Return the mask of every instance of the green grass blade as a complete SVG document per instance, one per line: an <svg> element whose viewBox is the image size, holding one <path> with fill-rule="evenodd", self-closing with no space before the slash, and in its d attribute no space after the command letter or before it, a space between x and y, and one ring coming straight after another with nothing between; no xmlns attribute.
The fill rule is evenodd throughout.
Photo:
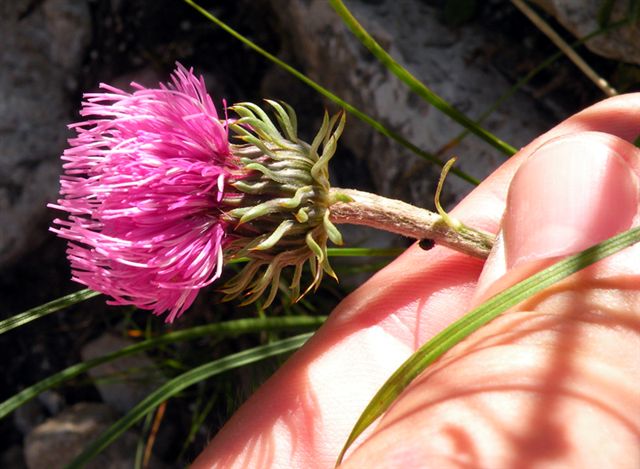
<svg viewBox="0 0 640 469"><path fill-rule="evenodd" d="M10 330L23 325L57 311L99 295L100 293L92 291L88 289L84 289L57 299L13 316L4 320L0 321L0 335Z"/></svg>
<svg viewBox="0 0 640 469"><path fill-rule="evenodd" d="M392 257L400 255L406 249L402 248L368 248L364 247L362 248L327 248L327 252L330 257ZM225 264L232 264L248 262L250 258L244 257L241 257L225 261Z"/></svg>
<svg viewBox="0 0 640 469"><path fill-rule="evenodd" d="M517 149L493 135L455 108L442 98L431 90L416 78L406 69L391 57L369 34L360 24L346 7L341 0L328 0L331 5L351 31L374 56L390 71L408 86L414 93L464 127L503 153L510 156L516 153Z"/></svg>
<svg viewBox="0 0 640 469"><path fill-rule="evenodd" d="M247 46L260 54L310 87L331 101L342 107L348 112L369 125L380 133L392 139L422 158L441 167L445 164L435 155L422 150L407 140L399 134L386 127L378 121L372 118L360 110L312 80L305 75L243 36L212 14L192 0L183 0L205 17L235 38ZM456 168L453 168L451 173L474 185L479 185L479 180Z"/></svg>
<svg viewBox="0 0 640 469"><path fill-rule="evenodd" d="M143 464L145 448L147 443L145 436L147 436L153 422L154 417L153 413L148 413L142 425L142 429L136 445L136 450L135 452L133 469L144 469Z"/></svg>
<svg viewBox="0 0 640 469"><path fill-rule="evenodd" d="M599 88L607 96L611 97L619 94L617 90L611 86L605 78L600 75L572 48L567 43L557 31L546 21L542 17L535 9L531 8L525 0L511 0L511 3L517 8L559 49L571 60L576 67Z"/></svg>
<svg viewBox="0 0 640 469"><path fill-rule="evenodd" d="M128 413L105 431L98 438L88 445L82 453L71 463L66 468L71 469L81 468L114 441L139 420L163 402L190 386L226 371L298 349L310 338L312 334L304 334L247 350L211 362L195 368L169 381L145 398Z"/></svg>
<svg viewBox="0 0 640 469"><path fill-rule="evenodd" d="M0 334L4 333L35 320L68 307L99 295L100 293L88 289L84 289L65 296L18 314L4 320L0 321ZM384 249L376 248L328 248L329 256L340 257L384 256L396 256L403 252L403 249L393 248ZM241 263L249 260L245 258L239 258L226 261L227 264Z"/></svg>
<svg viewBox="0 0 640 469"><path fill-rule="evenodd" d="M191 444L193 443L198 432L204 423L208 415L212 412L217 401L217 396L213 395L206 403L203 407L201 402L197 402L196 405L195 415L192 416L190 428L188 433L184 440L181 450L176 460L180 461L183 460L185 454Z"/></svg>
<svg viewBox="0 0 640 469"><path fill-rule="evenodd" d="M98 365L112 361L116 359L175 342L191 340L205 336L218 336L222 337L257 332L317 328L323 323L326 317L306 316L289 316L285 317L272 317L241 319L206 325L170 333L134 344L103 356L88 360L71 366L19 392L0 404L0 420L39 394L81 374Z"/></svg>
<svg viewBox="0 0 640 469"><path fill-rule="evenodd" d="M328 248L327 250L329 257L393 257L399 255L407 249L404 248Z"/></svg>
<svg viewBox="0 0 640 469"><path fill-rule="evenodd" d="M392 403L409 384L427 367L455 345L485 324L515 305L559 281L580 270L635 243L640 241L640 226L615 236L551 266L496 295L446 328L421 347L404 362L383 385L370 402L357 421L338 458L338 465L348 448L363 431L389 408Z"/></svg>
<svg viewBox="0 0 640 469"><path fill-rule="evenodd" d="M475 122L479 125L503 104L507 100L512 97L515 93L527 84L540 73L565 55L562 51L558 51L547 58L523 77L518 80L512 87L505 92L486 110L485 110ZM588 34L571 44L571 48L575 49L592 39L603 34L610 32L626 24L630 21L626 19L611 24L606 27L600 28ZM470 132L469 130L464 130L447 144L443 148L447 150L460 143ZM443 153L441 149L438 154Z"/></svg>

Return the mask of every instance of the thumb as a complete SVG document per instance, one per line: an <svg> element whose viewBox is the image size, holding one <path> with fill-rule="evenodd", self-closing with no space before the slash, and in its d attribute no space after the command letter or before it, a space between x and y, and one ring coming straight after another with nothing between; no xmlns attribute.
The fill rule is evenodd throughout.
<svg viewBox="0 0 640 469"><path fill-rule="evenodd" d="M522 468L526 467L639 468L640 408L640 358L637 353L640 342L640 245L635 245L616 255L599 262L498 317L463 341L421 374L394 403L365 441L347 458L344 467L459 467ZM631 227L638 219L638 148L607 134L582 133L545 143L519 168L510 185L500 239L485 267L477 303L562 257L578 251Z"/></svg>
<svg viewBox="0 0 640 469"><path fill-rule="evenodd" d="M637 216L639 203L638 188L638 149L627 142L610 135L596 132L583 132L550 141L541 147L524 162L512 180L507 199L507 205L502 224L502 229L493 252L486 264L478 284L474 303L478 304L494 294L507 288L565 256L578 252L632 227Z"/></svg>

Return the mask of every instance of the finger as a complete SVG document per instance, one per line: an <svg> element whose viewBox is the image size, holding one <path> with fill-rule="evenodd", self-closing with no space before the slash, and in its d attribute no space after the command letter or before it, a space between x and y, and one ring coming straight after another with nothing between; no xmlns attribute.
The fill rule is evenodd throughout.
<svg viewBox="0 0 640 469"><path fill-rule="evenodd" d="M343 301L332 313L329 319L313 338L243 405L194 463L192 469L215 467L332 467L355 421L375 392L389 375L425 340L446 325L452 315L440 317L438 311L452 311L458 314L465 311L483 264L480 260L437 246L429 252L414 247L373 277ZM475 226L496 230L503 204L500 198L492 195L491 184L487 183L478 188L452 212L463 219L468 214L474 214ZM480 206L485 210L486 218L475 216ZM491 194L487 197L482 196L485 190Z"/></svg>
<svg viewBox="0 0 640 469"><path fill-rule="evenodd" d="M395 403L371 435L347 460L344 467L493 467L640 467L640 393L636 390L640 377L640 318L637 313L640 302L640 247L632 246L606 262L600 262L533 298L479 330L419 377ZM638 224L639 150L626 142L612 136L588 132L556 139L542 145L517 171L509 191L499 254L486 269L496 269L497 275L483 276L485 296L514 283L555 259L582 249Z"/></svg>
<svg viewBox="0 0 640 469"><path fill-rule="evenodd" d="M466 311L482 267L481 262L439 246L426 253L415 246L376 275L341 303L327 322L304 348L293 356L233 417L194 464L193 468L217 467L330 467L357 418L377 389L401 362L422 343ZM523 157L543 141L539 139L504 165L460 203L452 213L469 225L496 232L503 212L508 183ZM604 131L610 130L608 124L628 118L632 108L618 100L600 107L600 112L618 117L598 121ZM585 116L583 126L595 125L593 116ZM629 97L640 108L640 94Z"/></svg>
<svg viewBox="0 0 640 469"><path fill-rule="evenodd" d="M486 265L478 284L473 304L478 304L494 294L505 289L564 256L576 253L631 227L638 207L638 191L636 174L640 174L640 150L629 143L611 135L593 132L583 132L555 138L538 148L520 167L508 196L508 207L503 220L504 232Z"/></svg>
<svg viewBox="0 0 640 469"><path fill-rule="evenodd" d="M640 99L640 92L631 94L621 95L599 102L572 116L547 134L546 140L562 135L566 135L584 131L597 131L611 134L629 142L634 142L640 135L640 110L638 106Z"/></svg>

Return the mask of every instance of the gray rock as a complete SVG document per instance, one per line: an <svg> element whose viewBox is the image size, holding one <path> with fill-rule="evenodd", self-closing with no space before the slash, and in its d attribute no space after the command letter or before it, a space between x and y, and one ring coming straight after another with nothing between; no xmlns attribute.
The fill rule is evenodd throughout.
<svg viewBox="0 0 640 469"><path fill-rule="evenodd" d="M68 0L47 0L43 2L21 0L0 2L0 110L0 267L9 263L46 236L47 203L57 199L60 164L59 156L64 147L67 134L66 125L70 118L70 104L68 94L75 85L75 77L89 37L90 21L87 3Z"/></svg>
<svg viewBox="0 0 640 469"><path fill-rule="evenodd" d="M346 28L325 0L281 0L273 11L284 26L283 54L292 56L312 78L397 132L422 149L435 152L461 132L461 127L414 95L407 87L381 65ZM353 0L348 6L362 24L390 54L442 97L472 118L476 118L489 108L510 85L478 51L494 40L493 31L483 30L477 25L468 25L460 29L452 29L440 24L438 10L421 2L406 0L382 0L374 2ZM433 193L441 168L425 162L353 117L349 117L342 142L370 173L375 191L424 206L432 206ZM554 117L543 114L533 99L523 94L516 94L485 122L484 126L516 147L522 146L553 124ZM459 145L443 154L445 160L454 155L459 156L458 167L478 178L484 178L506 158L499 151L471 135ZM451 175L447 180L446 193L465 194L470 188L469 184Z"/></svg>
<svg viewBox="0 0 640 469"><path fill-rule="evenodd" d="M46 409L49 414L54 415L58 414L65 406L65 402L63 396L59 393L55 391L50 390L46 390L38 395L37 399Z"/></svg>
<svg viewBox="0 0 640 469"><path fill-rule="evenodd" d="M25 439L24 454L29 469L56 469L65 467L94 439L116 421L116 413L106 405L94 403L79 403L64 411L57 416L49 419L34 429ZM138 437L135 433L128 431L84 467L88 469L128 469L134 466L135 453ZM155 460L149 467L165 467Z"/></svg>
<svg viewBox="0 0 640 469"><path fill-rule="evenodd" d="M143 354L133 354L101 365L91 369L89 372L104 402L123 414L128 411L166 380L160 372L153 361ZM105 355L133 344L132 341L106 333L84 346L81 352L83 360L87 360Z"/></svg>
<svg viewBox="0 0 640 469"><path fill-rule="evenodd" d="M42 5L42 12L49 41L48 54L52 63L60 67L66 72L76 73L81 62L84 51L88 44L90 36L90 21L89 12L86 2L81 2L65 0L45 0Z"/></svg>
<svg viewBox="0 0 640 469"><path fill-rule="evenodd" d="M599 29L597 18L599 10L604 2L603 0L533 0L555 18L576 37L581 38ZM640 26L636 24L630 24L589 40L586 45L592 52L611 59L640 64ZM615 1L610 20L610 24L626 18L629 1Z"/></svg>

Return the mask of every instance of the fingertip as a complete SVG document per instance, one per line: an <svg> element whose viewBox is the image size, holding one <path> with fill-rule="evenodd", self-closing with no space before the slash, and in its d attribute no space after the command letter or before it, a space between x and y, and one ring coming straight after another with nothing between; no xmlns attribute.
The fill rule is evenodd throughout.
<svg viewBox="0 0 640 469"><path fill-rule="evenodd" d="M594 132L585 132L555 139L542 146L523 163L515 175L510 186L499 239L480 279L475 297L476 302L495 292L496 285L505 286L505 280L497 281L506 276L506 284L513 284L547 264L553 259L576 253L631 227L637 218L639 201L639 188L638 170L630 158L637 160L639 151L630 144L612 136Z"/></svg>
<svg viewBox="0 0 640 469"><path fill-rule="evenodd" d="M507 270L532 260L572 254L630 228L638 206L638 178L621 154L600 134L584 133L551 141L521 166L511 184L507 199L507 206L502 226Z"/></svg>

